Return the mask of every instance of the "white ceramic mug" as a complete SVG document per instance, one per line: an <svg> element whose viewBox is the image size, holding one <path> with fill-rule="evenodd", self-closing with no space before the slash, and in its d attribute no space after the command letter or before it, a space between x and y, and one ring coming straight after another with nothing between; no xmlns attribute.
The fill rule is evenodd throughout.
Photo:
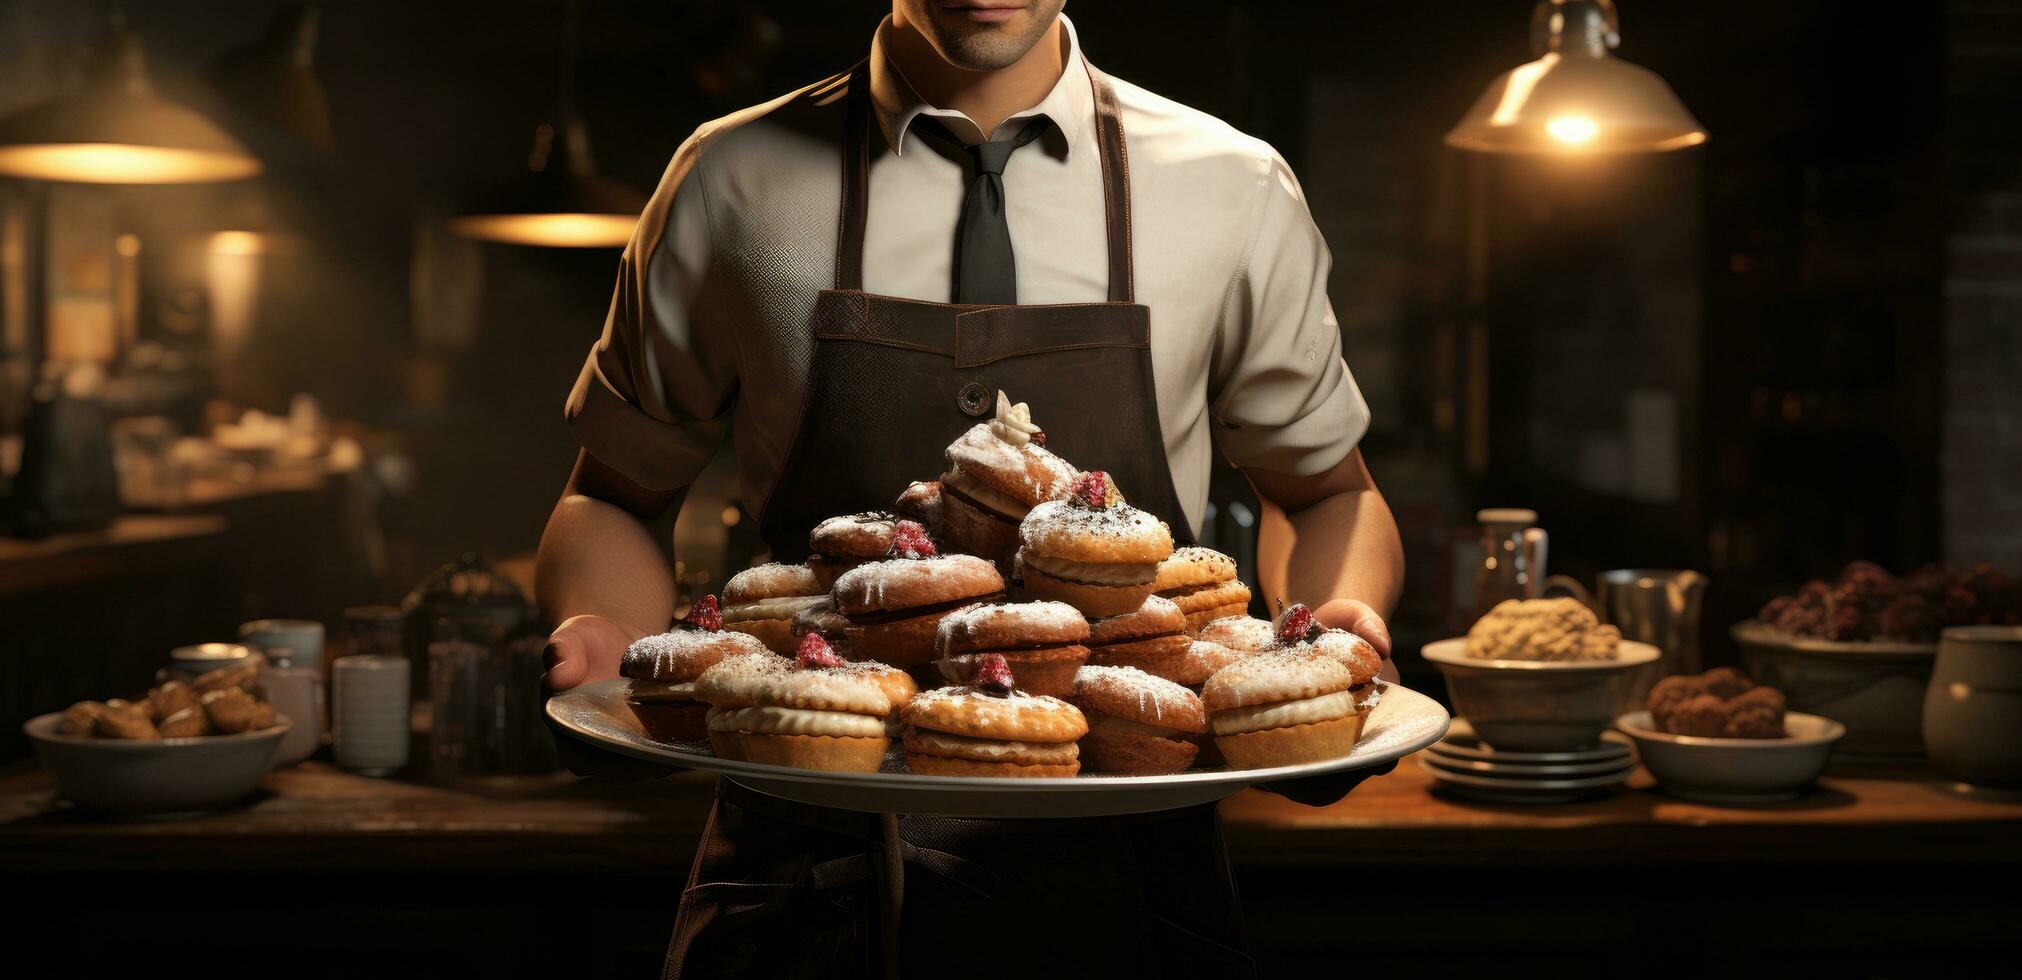
<svg viewBox="0 0 2022 980"><path fill-rule="evenodd" d="M387 775L407 765L410 737L409 714L410 697L409 662L405 657L381 656L350 656L337 659L332 665L333 731L334 759L339 766L368 775Z"/></svg>

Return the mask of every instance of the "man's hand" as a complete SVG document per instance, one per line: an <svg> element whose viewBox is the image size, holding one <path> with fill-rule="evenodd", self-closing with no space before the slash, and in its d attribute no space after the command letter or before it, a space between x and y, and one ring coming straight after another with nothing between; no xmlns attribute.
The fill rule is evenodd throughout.
<svg viewBox="0 0 2022 980"><path fill-rule="evenodd" d="M587 683L617 677L622 654L632 642L646 635L645 631L602 616L585 614L571 617L554 630L544 651L547 669L542 682L551 690L562 691Z"/></svg>
<svg viewBox="0 0 2022 980"><path fill-rule="evenodd" d="M1383 617L1367 603L1351 599L1335 599L1327 602L1314 611L1314 617L1322 626L1347 630L1368 641L1387 662L1391 652L1391 641Z"/></svg>

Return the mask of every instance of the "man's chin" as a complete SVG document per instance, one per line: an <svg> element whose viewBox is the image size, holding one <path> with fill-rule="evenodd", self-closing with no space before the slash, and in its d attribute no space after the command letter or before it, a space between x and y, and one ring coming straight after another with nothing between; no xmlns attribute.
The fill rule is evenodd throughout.
<svg viewBox="0 0 2022 980"><path fill-rule="evenodd" d="M996 71L1017 63L1031 48L1031 44L1024 41L1024 25L1017 22L1003 24L962 24L943 31L937 39L937 47L945 60L956 67L972 71Z"/></svg>

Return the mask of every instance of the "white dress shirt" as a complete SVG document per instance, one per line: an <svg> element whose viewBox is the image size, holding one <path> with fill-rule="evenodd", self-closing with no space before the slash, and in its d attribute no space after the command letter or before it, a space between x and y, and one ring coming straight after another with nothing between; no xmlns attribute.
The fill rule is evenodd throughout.
<svg viewBox="0 0 2022 980"><path fill-rule="evenodd" d="M847 83L834 79L701 126L677 151L621 260L619 283L606 325L567 403L568 418L585 450L648 488L673 489L690 484L728 436L736 452L744 503L757 514L780 474L802 412L813 347L809 315L817 292L832 286L841 181L840 151ZM1368 427L1368 408L1341 356L1340 332L1324 291L1331 259L1290 168L1270 146L1204 114L1114 78L1129 160L1136 301L1150 307L1151 349L1164 448L1186 519L1198 531L1206 503L1212 445L1236 465L1302 475L1324 472L1346 457ZM1020 304L1101 302L1107 298L1105 213L1092 93L1073 26L1063 15L1066 68L1049 95L991 135L1003 139L1020 120L1044 115L1058 128L1013 155L1003 177ZM918 115L933 115L968 142L984 135L965 115L925 104L883 53L885 23L872 42L869 64L873 106L890 149L873 144L863 264L864 290L875 294L950 302L954 233L968 181L960 165L931 150L910 128ZM1033 403L1034 422L1058 430L1094 421L1055 417Z"/></svg>

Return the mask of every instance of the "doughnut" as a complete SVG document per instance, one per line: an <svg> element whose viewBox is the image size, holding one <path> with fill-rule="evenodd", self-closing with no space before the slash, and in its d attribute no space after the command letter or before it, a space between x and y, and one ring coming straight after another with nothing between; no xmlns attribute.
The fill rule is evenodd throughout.
<svg viewBox="0 0 2022 980"><path fill-rule="evenodd" d="M1361 732L1365 713L1359 710L1351 670L1336 660L1311 649L1294 647L1250 656L1213 674L1201 692L1217 748L1233 768L1264 768L1322 761L1350 753Z"/></svg>
<svg viewBox="0 0 2022 980"><path fill-rule="evenodd" d="M643 637L629 646L621 659L619 674L631 680L627 701L648 737L661 741L699 741L707 738L707 703L696 699L695 682L702 673L729 657L764 655L770 652L762 641L741 631L680 628L670 632Z"/></svg>
<svg viewBox="0 0 2022 980"><path fill-rule="evenodd" d="M917 481L910 484L895 500L892 509L896 516L921 523L934 537L945 537L942 527L944 506L941 484L937 481Z"/></svg>
<svg viewBox="0 0 2022 980"><path fill-rule="evenodd" d="M826 591L819 583L814 571L806 566L772 563L747 569L732 577L724 587L721 612L725 629L746 633L759 639L775 653L792 654L798 641L790 630L794 613L826 599Z"/></svg>
<svg viewBox="0 0 2022 980"><path fill-rule="evenodd" d="M1181 772L1191 765L1199 752L1199 736L1208 729L1199 697L1185 687L1130 667L1083 667L1075 677L1074 689L1068 700L1082 710L1090 728L1080 742L1082 757L1089 769L1102 772L1149 775Z"/></svg>
<svg viewBox="0 0 2022 980"><path fill-rule="evenodd" d="M1075 672L1090 654L1083 642L1090 632L1086 621L1077 609L1059 602L976 604L956 611L941 620L936 637L937 666L942 677L957 685L971 683L977 658L990 652L1002 655L1012 670L1019 690L1038 695L1065 696L1071 689Z"/></svg>
<svg viewBox="0 0 2022 980"><path fill-rule="evenodd" d="M1137 610L1120 615L1093 620L1090 624L1090 665L1135 667L1157 676L1173 679L1182 672L1182 663L1192 643L1185 631L1186 621L1176 605L1169 600L1154 595L1147 598Z"/></svg>
<svg viewBox="0 0 2022 980"><path fill-rule="evenodd" d="M892 513L873 511L830 518L819 523L809 534L810 556L805 564L815 575L821 589L828 590L840 575L866 562L885 559L890 553L896 517Z"/></svg>
<svg viewBox="0 0 2022 980"><path fill-rule="evenodd" d="M753 706L762 687L774 677L790 668L793 662L785 657L768 654L754 654L727 658L704 670L694 683L694 698L710 706L704 717L708 738L717 757L738 760L745 758L735 721L739 710Z"/></svg>
<svg viewBox="0 0 2022 980"><path fill-rule="evenodd" d="M892 668L877 663L850 663L839 658L817 634L804 638L793 667L774 674L759 687L753 707L740 709L730 724L737 729L744 758L752 762L812 770L876 772L890 743L887 720L894 713Z"/></svg>
<svg viewBox="0 0 2022 980"><path fill-rule="evenodd" d="M1004 777L1072 776L1079 772L1077 740L1087 732L1087 723L1078 708L1057 698L972 687L934 689L915 695L902 711L907 765L915 773L934 775L970 775Z"/></svg>
<svg viewBox="0 0 2022 980"><path fill-rule="evenodd" d="M1106 486L1107 476L1095 470L1076 481L1076 496L1066 501L1049 501L1034 507L1020 524L1019 566L1025 591L1033 597L1067 602L1091 617L1117 616L1138 609L1153 591L1159 563L1172 554L1173 546L1169 528L1159 519L1126 504Z"/></svg>
<svg viewBox="0 0 2022 980"><path fill-rule="evenodd" d="M1276 648L1278 643L1274 627L1270 622L1242 615L1215 619L1199 629L1196 638L1236 650L1247 652L1261 652Z"/></svg>

